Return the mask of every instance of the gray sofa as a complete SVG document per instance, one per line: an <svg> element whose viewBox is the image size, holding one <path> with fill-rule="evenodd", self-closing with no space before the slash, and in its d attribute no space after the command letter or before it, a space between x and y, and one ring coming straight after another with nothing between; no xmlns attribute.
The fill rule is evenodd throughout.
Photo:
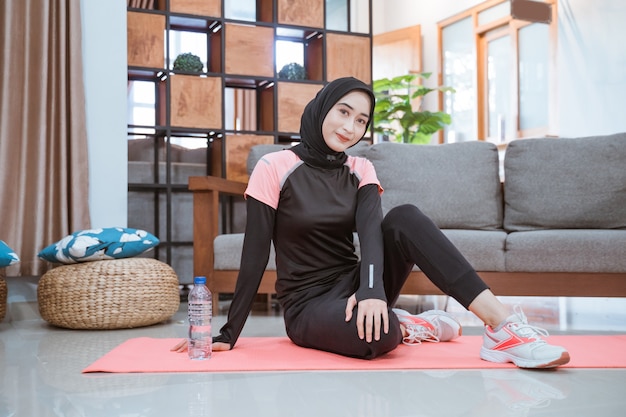
<svg viewBox="0 0 626 417"><path fill-rule="evenodd" d="M412 203L430 216L498 295L543 296L626 296L626 132L616 135L566 139L543 138L517 140L510 142L502 156L494 144L479 141L426 146L385 143L357 146L350 153L368 158L374 165L385 192L382 197L384 214L398 204ZM243 234L219 234L217 205L219 193L242 194L246 185L211 177L190 177L189 185L194 194L194 274L206 275L214 293L233 292L239 265ZM441 294L416 267L402 291L408 294ZM272 253L259 293L272 293L275 280L275 266ZM262 145L252 149L249 158L249 168L265 153L282 149L279 145ZM358 249L358 236L354 237Z"/></svg>

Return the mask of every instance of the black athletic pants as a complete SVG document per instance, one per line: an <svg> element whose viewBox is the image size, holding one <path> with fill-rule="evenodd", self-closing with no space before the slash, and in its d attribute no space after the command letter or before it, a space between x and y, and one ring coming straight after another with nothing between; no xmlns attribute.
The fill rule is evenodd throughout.
<svg viewBox="0 0 626 417"><path fill-rule="evenodd" d="M453 297L466 308L483 291L488 288L469 263L433 222L416 207L412 205L403 205L390 210L384 219L382 224L384 244L384 284L389 307L393 306L398 298L402 287L414 265L418 266L433 283L445 293ZM312 299L301 308L285 310L285 322L288 336L298 345L336 353L347 356L368 359L374 358L392 350L402 341L402 335L397 317L389 310L390 329L388 334L381 333L381 340L368 343L358 338L356 323L357 312L355 307L350 323L345 321L345 311L347 300L355 291L359 280L359 276L347 275L327 292ZM359 274L359 268L355 268L355 274Z"/></svg>

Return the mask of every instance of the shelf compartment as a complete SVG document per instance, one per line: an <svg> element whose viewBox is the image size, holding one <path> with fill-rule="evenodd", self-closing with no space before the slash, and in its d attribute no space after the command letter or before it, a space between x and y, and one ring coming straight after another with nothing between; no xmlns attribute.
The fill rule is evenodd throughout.
<svg viewBox="0 0 626 417"><path fill-rule="evenodd" d="M127 56L128 66L134 66L160 68L164 68L165 58L164 44L165 24L165 16L159 14L128 11L127 14Z"/></svg>
<svg viewBox="0 0 626 417"><path fill-rule="evenodd" d="M222 17L222 4L221 0L170 0L170 11L174 13L180 13L198 15L216 17Z"/></svg>
<svg viewBox="0 0 626 417"><path fill-rule="evenodd" d="M269 23L273 22L274 18L273 0L256 0L256 9L257 21L262 22Z"/></svg>
<svg viewBox="0 0 626 417"><path fill-rule="evenodd" d="M305 43L304 54L304 64L308 80L320 81L324 80L324 51L323 47L324 39L323 34L317 33L313 36L309 37Z"/></svg>
<svg viewBox="0 0 626 417"><path fill-rule="evenodd" d="M274 136L270 135L238 134L226 134L225 139L219 140L213 142L212 157L212 175L222 176L222 170L227 179L236 181L247 182L249 178L247 167L247 157L251 148L256 145L274 143ZM223 157L223 166L222 163L222 155Z"/></svg>
<svg viewBox="0 0 626 417"><path fill-rule="evenodd" d="M222 80L218 77L208 77L177 74L169 77L171 98L170 109L170 125L204 129L222 129Z"/></svg>
<svg viewBox="0 0 626 417"><path fill-rule="evenodd" d="M324 60L323 49L323 32L312 29L307 30L303 29L280 26L276 28L276 40L288 42L296 44L302 44L303 48L303 54L301 61L294 57L293 62L303 63L306 73L306 79L310 80L323 81L323 64ZM280 50L277 48L276 54L280 55Z"/></svg>
<svg viewBox="0 0 626 417"><path fill-rule="evenodd" d="M277 20L279 24L284 24L320 28L324 28L324 0L278 0Z"/></svg>
<svg viewBox="0 0 626 417"><path fill-rule="evenodd" d="M274 29L270 27L266 27L228 23L225 26L225 73L230 74L245 75L267 77L273 77L275 72L274 55Z"/></svg>
<svg viewBox="0 0 626 417"><path fill-rule="evenodd" d="M326 40L327 64L327 80L331 81L338 78L348 76L352 76L359 79L369 85L372 80L371 55L371 38L368 36L360 36L346 35L334 33L326 33Z"/></svg>
<svg viewBox="0 0 626 417"><path fill-rule="evenodd" d="M322 88L322 84L299 83L291 82L277 82L278 131L282 132L299 133L302 112L309 101L314 98L318 91Z"/></svg>
<svg viewBox="0 0 626 417"><path fill-rule="evenodd" d="M275 131L275 126L274 122L275 114L275 84L273 83L257 90L258 98L258 118L259 128L263 131Z"/></svg>

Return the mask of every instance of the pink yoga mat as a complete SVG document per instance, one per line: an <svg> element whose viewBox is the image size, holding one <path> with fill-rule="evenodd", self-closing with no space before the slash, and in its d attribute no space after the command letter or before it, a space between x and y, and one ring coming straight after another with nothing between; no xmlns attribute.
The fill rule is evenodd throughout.
<svg viewBox="0 0 626 417"><path fill-rule="evenodd" d="M514 364L497 364L481 360L478 355L482 341L481 336L463 336L454 341L443 343L425 343L413 346L402 345L383 357L372 360L353 359L330 353L298 347L285 337L265 337L241 338L232 351L215 352L210 360L200 361L189 360L186 353L174 353L169 350L181 339L136 338L126 341L83 370L82 373L99 372L126 373L153 372L235 372L333 370L367 370L446 369L466 369L511 368ZM626 335L602 335L566 336L556 335L549 338L550 343L563 346L569 351L572 361L563 367L577 368L626 368Z"/></svg>

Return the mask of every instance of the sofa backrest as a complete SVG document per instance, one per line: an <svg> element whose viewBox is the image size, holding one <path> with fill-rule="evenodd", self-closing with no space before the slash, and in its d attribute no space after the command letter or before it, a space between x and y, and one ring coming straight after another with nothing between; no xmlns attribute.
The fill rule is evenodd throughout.
<svg viewBox="0 0 626 417"><path fill-rule="evenodd" d="M250 174L258 162L265 154L290 148L290 145L272 144L266 144L262 145L256 145L251 148L247 160L247 168L248 174ZM364 157L370 145L366 142L362 141L345 151L348 154L354 156L359 156Z"/></svg>
<svg viewBox="0 0 626 417"><path fill-rule="evenodd" d="M247 165L247 170L248 174L251 174L254 168L260 159L265 155L269 153L280 151L290 147L286 145L274 144L263 144L261 145L255 145L251 147L246 161Z"/></svg>
<svg viewBox="0 0 626 417"><path fill-rule="evenodd" d="M613 135L567 139L540 138L515 140L508 145L504 160L504 198L505 202L504 227L510 231L520 231L540 229L605 228L626 228L626 132Z"/></svg>
<svg viewBox="0 0 626 417"><path fill-rule="evenodd" d="M367 151L366 156L374 165L381 184L385 191L382 197L383 210L384 214L397 205L408 203L413 204L432 219L440 228L493 230L502 228L502 193L499 175L499 160L497 148L493 143L473 141L460 143L435 145L419 145L384 142L373 145Z"/></svg>

